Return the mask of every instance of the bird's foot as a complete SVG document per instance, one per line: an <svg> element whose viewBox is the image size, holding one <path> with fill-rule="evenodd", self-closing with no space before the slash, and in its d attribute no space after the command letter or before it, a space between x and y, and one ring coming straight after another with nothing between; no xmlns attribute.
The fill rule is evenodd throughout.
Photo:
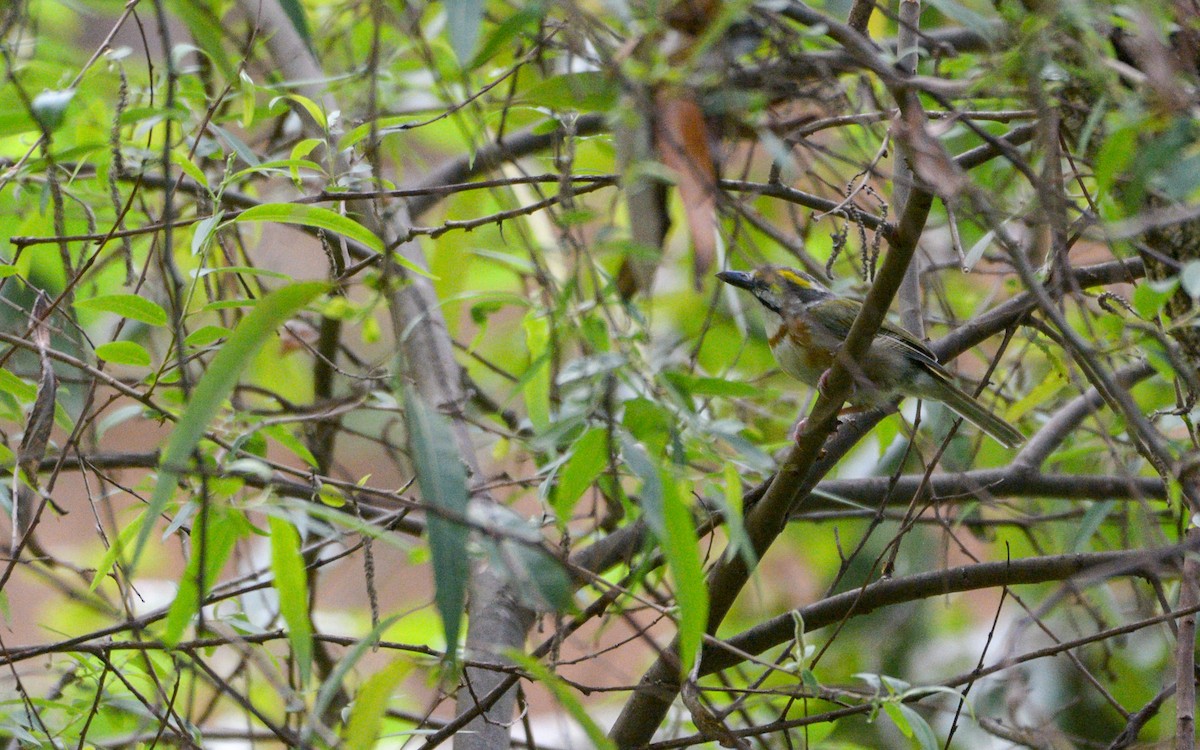
<svg viewBox="0 0 1200 750"><path fill-rule="evenodd" d="M818 393L823 396L828 396L830 389L830 381L832 374L832 368L825 370L818 379L816 386ZM847 397L848 400L855 400L855 395L858 389L857 384L852 383L851 388ZM848 406L838 413L843 414L861 410L860 407Z"/></svg>
<svg viewBox="0 0 1200 750"><path fill-rule="evenodd" d="M800 442L801 437L807 429L808 418L804 417L799 420L794 426L790 436L791 441L795 443ZM833 428L835 431L842 423L842 419L835 417Z"/></svg>
<svg viewBox="0 0 1200 750"><path fill-rule="evenodd" d="M795 423L789 437L792 443L799 443L801 433L807 428L807 418L802 418Z"/></svg>
<svg viewBox="0 0 1200 750"><path fill-rule="evenodd" d="M822 395L827 395L828 389L828 382L832 372L832 369L826 369L818 379L816 386L818 393Z"/></svg>

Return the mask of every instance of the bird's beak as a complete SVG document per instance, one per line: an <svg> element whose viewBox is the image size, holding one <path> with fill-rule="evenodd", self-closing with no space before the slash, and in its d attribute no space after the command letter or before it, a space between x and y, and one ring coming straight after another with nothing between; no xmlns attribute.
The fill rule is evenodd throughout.
<svg viewBox="0 0 1200 750"><path fill-rule="evenodd" d="M752 274L746 272L729 270L717 273L716 276L720 280L733 286L752 291L755 286L755 280Z"/></svg>

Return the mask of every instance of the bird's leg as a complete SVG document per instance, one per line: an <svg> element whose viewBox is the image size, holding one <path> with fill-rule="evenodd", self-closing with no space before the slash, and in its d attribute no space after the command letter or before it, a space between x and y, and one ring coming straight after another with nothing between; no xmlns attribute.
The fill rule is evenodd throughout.
<svg viewBox="0 0 1200 750"><path fill-rule="evenodd" d="M826 369L819 378L817 384L816 388L821 395L827 395L828 385L828 381L833 369ZM839 416L857 413L866 410L866 407L849 404L839 410ZM852 385L851 396L853 396L854 388Z"/></svg>
<svg viewBox="0 0 1200 750"><path fill-rule="evenodd" d="M792 442L798 443L803 432L805 432L807 428L807 417L802 416L795 424L791 432L790 437ZM835 431L841 424L841 419L835 419L834 426Z"/></svg>
<svg viewBox="0 0 1200 750"><path fill-rule="evenodd" d="M816 387L818 392L822 395L827 395L828 384L828 380L832 372L832 368L825 370L818 379Z"/></svg>
<svg viewBox="0 0 1200 750"><path fill-rule="evenodd" d="M829 378L831 378L832 368L825 370L818 379L816 387L818 392L822 395L828 395ZM853 395L857 389L855 384L852 383L849 398L853 398ZM846 413L850 411L860 410L861 409L849 408L840 413Z"/></svg>
<svg viewBox="0 0 1200 750"><path fill-rule="evenodd" d="M829 382L829 373L833 373L833 367L821 373L821 377L817 379L817 392L823 396L828 396ZM838 411L838 416L844 416L847 414L857 414L869 408L858 404L848 403ZM850 398L854 398L854 393L857 389L855 385L850 385Z"/></svg>
<svg viewBox="0 0 1200 750"><path fill-rule="evenodd" d="M789 437L792 443L798 443L800 438L800 434L804 431L807 425L807 417L801 416L794 424Z"/></svg>
<svg viewBox="0 0 1200 750"><path fill-rule="evenodd" d="M846 403L838 412L839 419L835 419L834 430L842 425L841 417L866 411L872 406L860 404ZM828 395L828 387L832 369L826 369L817 380L816 387L818 393L824 396ZM801 435L807 428L807 417L800 419L794 426L790 435L792 442L798 442ZM856 385L852 384L849 398L853 399L857 389Z"/></svg>

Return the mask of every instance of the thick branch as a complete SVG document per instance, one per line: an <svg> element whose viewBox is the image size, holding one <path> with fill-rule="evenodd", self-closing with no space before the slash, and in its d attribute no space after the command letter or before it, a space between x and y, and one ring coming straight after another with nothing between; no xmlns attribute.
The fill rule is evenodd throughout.
<svg viewBox="0 0 1200 750"><path fill-rule="evenodd" d="M1185 544L1148 551L1073 554L962 566L946 570L926 572L907 577L879 580L859 589L848 591L776 617L726 640L730 649L708 646L701 664L701 673L708 674L733 666L742 660L741 654L759 654L772 647L791 640L795 635L796 613L801 616L806 632L864 615L883 607L966 591L1086 577L1098 580L1119 576L1144 576L1158 573L1164 565L1175 564L1191 545Z"/></svg>
<svg viewBox="0 0 1200 750"><path fill-rule="evenodd" d="M757 559L761 559L783 529L792 510L820 476L812 472L828 436L835 426L838 412L851 391L853 363L862 360L884 318L914 253L931 207L931 197L926 193L916 193L906 206L889 251L831 370L826 391L818 399L804 431L764 496L748 513L745 526ZM665 656L659 658L643 677L613 728L611 736L620 747L635 747L648 742L666 714L681 685L675 655L679 646L676 640ZM720 562L709 577L710 605L708 632L714 633L748 579L752 569L742 555ZM903 109L914 105L907 96L898 101ZM812 484L794 482L799 477L807 477Z"/></svg>
<svg viewBox="0 0 1200 750"><path fill-rule="evenodd" d="M482 474L466 421L458 418L465 399L462 375L435 290L429 278L407 273L401 267L388 269L406 281L394 290L389 308L398 345L401 374L426 402L452 416L451 425L460 457L477 483ZM507 663L506 650L524 648L525 635L533 620L533 613L519 604L519 597L493 572L475 564L469 587L467 657L500 664ZM276 2L244 0L248 17L262 17L271 54L286 79L296 81L324 81L323 71ZM506 745L516 697L511 691L480 718L472 723L459 739L459 748L485 748ZM363 212L362 221L388 244L394 239L410 237L411 220L406 206L402 203ZM503 678L492 670L467 667L466 678L478 693L486 693ZM395 251L420 268L428 265L418 241L408 238ZM299 88L313 100L330 103L333 96L312 82ZM473 703L470 690L459 693L458 711L469 710ZM303 119L313 137L326 136L309 117ZM487 491L475 491L475 502L494 502ZM329 111L341 108L327 105Z"/></svg>
<svg viewBox="0 0 1200 750"><path fill-rule="evenodd" d="M1176 731L1175 750L1194 750L1196 725L1195 719L1196 697L1196 614L1192 613L1179 620L1175 654L1176 698ZM1190 609L1200 604L1200 560L1193 554L1187 556L1182 568L1178 609ZM1187 538L1193 549L1200 541L1200 532L1193 528L1187 532Z"/></svg>

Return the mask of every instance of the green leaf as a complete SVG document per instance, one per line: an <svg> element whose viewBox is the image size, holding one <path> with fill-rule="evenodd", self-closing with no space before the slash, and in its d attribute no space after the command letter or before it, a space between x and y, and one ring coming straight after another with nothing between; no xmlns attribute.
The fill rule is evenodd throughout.
<svg viewBox="0 0 1200 750"><path fill-rule="evenodd" d="M678 490L678 483L664 471L661 482L664 489L663 506L666 535L661 540L664 554L675 581L676 601L679 607L679 627L680 657L682 664L681 675L687 675L698 657L708 623L709 601L705 577L700 557L699 542L691 513Z"/></svg>
<svg viewBox="0 0 1200 750"><path fill-rule="evenodd" d="M640 504L646 523L659 539L665 537L666 529L663 507L663 491L659 469L640 446L627 439L622 439L622 457L625 463L642 482L639 494Z"/></svg>
<svg viewBox="0 0 1200 750"><path fill-rule="evenodd" d="M467 548L468 528L451 518L465 517L469 498L466 472L449 425L441 415L424 402L411 386L405 385L403 389L403 401L409 434L410 455L424 502L445 513L429 512L427 519L435 587L435 602L443 620L446 639L446 654L451 662L455 661L460 627L466 599L466 586L470 571Z"/></svg>
<svg viewBox="0 0 1200 750"><path fill-rule="evenodd" d="M893 701L888 701L883 704L883 711L890 717L897 727L906 738L913 738L913 729L906 716L900 709L900 705Z"/></svg>
<svg viewBox="0 0 1200 750"><path fill-rule="evenodd" d="M298 94L292 93L277 98L272 104L279 99L283 99L292 101L297 104L306 111L308 115L323 131L328 129L328 122L324 111L318 103L307 97Z"/></svg>
<svg viewBox="0 0 1200 750"><path fill-rule="evenodd" d="M571 73L550 77L524 91L518 98L518 103L558 110L572 110L584 112L595 111L607 111L616 105L620 91L618 81L612 76L602 72L591 72Z"/></svg>
<svg viewBox="0 0 1200 750"><path fill-rule="evenodd" d="M762 387L741 381L714 377L703 377L681 372L668 372L663 374L664 378L682 391L693 396L752 397L762 395Z"/></svg>
<svg viewBox="0 0 1200 750"><path fill-rule="evenodd" d="M510 568L510 574L515 573L519 574L528 587L522 591L523 601L541 611L565 612L572 608L575 585L563 564L542 548L506 541L510 551L505 558Z"/></svg>
<svg viewBox="0 0 1200 750"><path fill-rule="evenodd" d="M483 64L499 51L501 47L525 31L536 29L547 12L541 2L534 2L528 4L502 21L486 38L481 48L471 61L469 68L474 69Z"/></svg>
<svg viewBox="0 0 1200 750"><path fill-rule="evenodd" d="M1102 194L1106 194L1115 182L1117 177L1131 164L1137 152L1137 141L1140 128L1135 126L1126 126L1111 131L1097 153L1094 172L1098 191Z"/></svg>
<svg viewBox="0 0 1200 750"><path fill-rule="evenodd" d="M198 256L205 251L211 242L220 223L224 217L224 211L217 212L200 220L194 225L191 246L191 253Z"/></svg>
<svg viewBox="0 0 1200 750"><path fill-rule="evenodd" d="M1183 267L1180 273L1180 278L1181 284L1186 293L1195 300L1200 298L1200 261L1193 260L1187 262Z"/></svg>
<svg viewBox="0 0 1200 750"><path fill-rule="evenodd" d="M1168 381L1173 380L1176 376L1174 363L1160 340L1146 336L1140 336L1138 342L1141 348L1140 352L1145 359L1161 377Z"/></svg>
<svg viewBox="0 0 1200 750"><path fill-rule="evenodd" d="M550 360L548 354L550 335L549 319L532 311L524 317L523 324L531 359L530 371L523 378L523 391L530 420L538 432L544 431L550 424Z"/></svg>
<svg viewBox="0 0 1200 750"><path fill-rule="evenodd" d="M314 469L318 468L318 463L315 457L304 443L294 435L287 425L281 424L273 424L262 428L263 434L273 439Z"/></svg>
<svg viewBox="0 0 1200 750"><path fill-rule="evenodd" d="M734 464L728 462L724 468L722 478L725 521L729 542L728 555L741 555L752 568L757 564L757 556L752 543L745 529L744 523L742 481L740 472Z"/></svg>
<svg viewBox="0 0 1200 750"><path fill-rule="evenodd" d="M320 139L310 138L299 141L293 147L288 158L289 173L295 185L299 188L303 188L300 167L308 163L320 173L320 165L310 162L305 162L304 157L323 144Z"/></svg>
<svg viewBox="0 0 1200 750"><path fill-rule="evenodd" d="M210 519L206 527L197 519L193 524L191 533L192 552L181 578L178 592L167 614L162 639L167 645L175 645L180 641L185 630L202 605L203 593L209 591L231 553L236 542L244 533L246 524L241 514L235 511L209 508ZM204 564L203 587L200 586L199 567L202 559ZM145 524L143 528L151 528L152 524ZM199 551L204 544L203 554Z"/></svg>
<svg viewBox="0 0 1200 750"><path fill-rule="evenodd" d="M1070 379L1067 372L1055 362L1055 369L1045 375L1043 380L1004 412L1004 418L1011 422L1015 422L1028 413L1047 403L1061 390L1070 384Z"/></svg>
<svg viewBox="0 0 1200 750"><path fill-rule="evenodd" d="M212 12L207 3L197 2L193 0L171 0L170 7L175 16L186 25L193 38L218 68L228 82L237 79L237 69L224 49L223 31L225 27L220 18Z"/></svg>
<svg viewBox="0 0 1200 750"><path fill-rule="evenodd" d="M320 164L306 159L293 159L289 158L260 162L250 167L245 168L227 177L225 181L230 182L252 176L266 177L285 173L296 178L300 176L299 170L304 169L316 174L324 174Z"/></svg>
<svg viewBox="0 0 1200 750"><path fill-rule="evenodd" d="M1150 320L1155 319L1167 301L1174 293L1179 285L1179 277L1173 277L1163 280L1143 280L1134 290L1131 302L1136 312L1145 319Z"/></svg>
<svg viewBox="0 0 1200 750"><path fill-rule="evenodd" d="M60 126L65 118L66 109L76 93L74 89L65 89L67 90L44 91L36 95L32 101L30 107L32 114L45 131L53 132Z"/></svg>
<svg viewBox="0 0 1200 750"><path fill-rule="evenodd" d="M497 574L520 601L528 607L537 611L563 611L570 608L575 587L561 562L542 546L543 539L539 528L506 507L494 506L485 514L479 514L478 521L486 525L481 537L481 544L488 552L490 569Z"/></svg>
<svg viewBox="0 0 1200 750"><path fill-rule="evenodd" d="M217 125L210 121L207 128L215 135L218 141L226 145L244 162L252 166L260 164L261 159L255 150L231 131Z"/></svg>
<svg viewBox="0 0 1200 750"><path fill-rule="evenodd" d="M303 4L298 0L279 0L279 5L286 15L297 33L309 48L311 51L313 48L313 42L307 21Z"/></svg>
<svg viewBox="0 0 1200 750"><path fill-rule="evenodd" d="M344 736L345 748L372 748L377 744L388 702L399 684L410 671L412 666L407 662L397 659L367 679L356 695Z"/></svg>
<svg viewBox="0 0 1200 750"><path fill-rule="evenodd" d="M301 685L307 685L310 677L313 651L312 627L309 615L309 595L307 574L298 532L292 524L284 519L272 516L269 521L271 538L271 565L274 576L274 585L279 595L280 613L288 628L288 637L298 665Z"/></svg>
<svg viewBox="0 0 1200 750"><path fill-rule="evenodd" d="M192 393L191 397L166 443L160 462L157 481L147 509L152 519L164 512L182 473L211 420L218 414L224 401L235 387L243 370L261 347L294 313L328 288L322 282L305 282L281 288L258 300L253 309L241 321L211 361ZM154 523L145 523L141 529L131 562L131 568L135 567L154 527Z"/></svg>
<svg viewBox="0 0 1200 750"><path fill-rule="evenodd" d="M1088 550L1090 541L1103 522L1112 512L1117 505L1116 500L1107 500L1092 503L1079 523L1078 523L1071 548L1076 553L1081 553Z"/></svg>
<svg viewBox="0 0 1200 750"><path fill-rule="evenodd" d="M607 430L600 428L591 428L575 442L572 455L559 473L559 479L554 496L554 505L560 520L564 523L570 520L575 505L609 463L609 443Z"/></svg>
<svg viewBox="0 0 1200 750"><path fill-rule="evenodd" d="M899 712L903 717L911 731L904 733L908 736L916 738L922 750L940 750L940 744L934 732L926 720L914 709L907 705L900 703L888 703L887 706L895 705ZM889 715L900 727L900 723L896 718L896 714L889 710Z"/></svg>
<svg viewBox="0 0 1200 750"><path fill-rule="evenodd" d="M996 33L994 24L995 14L983 15L965 5L953 0L927 0L929 5L935 8L949 18L976 32L986 39L994 37Z"/></svg>
<svg viewBox="0 0 1200 750"><path fill-rule="evenodd" d="M346 499L340 488L329 485L322 485L317 494L317 498L325 505L334 508L343 508L346 504Z"/></svg>
<svg viewBox="0 0 1200 750"><path fill-rule="evenodd" d="M108 576L115 565L120 560L130 551L132 540L139 534L146 517L146 511L138 512L136 517L122 529L115 541L111 544L98 564L96 570L89 587L89 591L95 591L103 579Z"/></svg>
<svg viewBox="0 0 1200 750"><path fill-rule="evenodd" d="M337 150L344 150L352 147L372 134L379 138L391 134L405 131L419 121L412 115L399 115L401 116L381 117L353 128L340 138L337 145Z"/></svg>
<svg viewBox="0 0 1200 750"><path fill-rule="evenodd" d="M19 401L27 403L35 400L37 395L37 387L4 368L0 368L0 390L12 395Z"/></svg>
<svg viewBox="0 0 1200 750"><path fill-rule="evenodd" d="M156 303L142 296L131 294L110 294L79 300L75 305L77 309L94 310L113 313L123 317L145 323L154 326L164 326L167 322L168 318L164 309Z"/></svg>
<svg viewBox="0 0 1200 750"><path fill-rule="evenodd" d="M151 365L151 357L148 351L138 343L130 341L115 341L96 347L95 354L100 359L115 364L145 367Z"/></svg>
<svg viewBox="0 0 1200 750"><path fill-rule="evenodd" d="M204 347L226 337L230 334L230 329L221 326L213 325L205 325L189 334L185 339L185 345L192 347Z"/></svg>
<svg viewBox="0 0 1200 750"><path fill-rule="evenodd" d="M241 94L240 99L242 107L242 116L240 122L243 128L250 128L254 122L257 105L257 87L247 73L243 69L239 74L241 84L240 89Z"/></svg>
<svg viewBox="0 0 1200 750"><path fill-rule="evenodd" d="M0 263L0 278L6 278L14 275L18 273L18 270L16 266L2 263Z"/></svg>
<svg viewBox="0 0 1200 750"><path fill-rule="evenodd" d="M337 664L319 688L312 708L308 715L314 719L323 715L339 692L347 675L368 651L380 640L382 633L403 616L398 614L384 619L375 626L368 635L356 643ZM300 740L302 746L309 746L313 728L311 724L307 724L302 730Z"/></svg>
<svg viewBox="0 0 1200 750"><path fill-rule="evenodd" d="M968 271L973 270L986 251L993 245L995 237L995 230L989 230L982 235L979 240L975 242L965 255L962 264L963 271Z"/></svg>
<svg viewBox="0 0 1200 750"><path fill-rule="evenodd" d="M644 398L635 398L624 403L624 413L622 417L622 423L636 439L642 442L653 457L659 455L665 447L674 426L674 420L670 412L654 401Z"/></svg>
<svg viewBox="0 0 1200 750"><path fill-rule="evenodd" d="M223 300L218 300L208 303L202 308L201 312L209 312L229 309L242 308L252 308L257 302L252 299L225 299Z"/></svg>
<svg viewBox="0 0 1200 750"><path fill-rule="evenodd" d="M292 203L268 203L255 206L242 212L235 217L235 222L271 222L297 225L334 231L356 241L377 252L384 252L383 242L372 232L354 220L323 207Z"/></svg>
<svg viewBox="0 0 1200 750"><path fill-rule="evenodd" d="M452 48L461 65L466 66L471 60L478 41L484 10L484 0L443 0L446 11L448 31Z"/></svg>
<svg viewBox="0 0 1200 750"><path fill-rule="evenodd" d="M290 281L294 278L291 274L285 273L268 269L249 266L220 266L201 269L195 273L199 278L203 278L213 274L234 273L232 274L255 276Z"/></svg>
<svg viewBox="0 0 1200 750"><path fill-rule="evenodd" d="M679 641L683 675L687 675L698 654L707 626L708 614L708 594L699 554L699 544L691 514L681 498L676 481L668 472L655 466L639 446L625 440L622 454L627 464L642 481L640 500L646 522L659 540L670 571L676 583L676 600L679 606Z"/></svg>
<svg viewBox="0 0 1200 750"><path fill-rule="evenodd" d="M587 710L564 682L537 660L520 652L510 651L508 656L531 675L538 684L550 690L554 697L581 727L596 750L616 750L615 744L609 739L604 731L595 721Z"/></svg>
<svg viewBox="0 0 1200 750"><path fill-rule="evenodd" d="M188 158L184 152L173 150L171 153L171 159L172 163L178 166L185 174L193 179L196 183L205 188L209 187L207 176L197 165Z"/></svg>
<svg viewBox="0 0 1200 750"><path fill-rule="evenodd" d="M38 130L37 124L23 108L12 108L12 111L0 111L0 137L7 137L26 133Z"/></svg>

